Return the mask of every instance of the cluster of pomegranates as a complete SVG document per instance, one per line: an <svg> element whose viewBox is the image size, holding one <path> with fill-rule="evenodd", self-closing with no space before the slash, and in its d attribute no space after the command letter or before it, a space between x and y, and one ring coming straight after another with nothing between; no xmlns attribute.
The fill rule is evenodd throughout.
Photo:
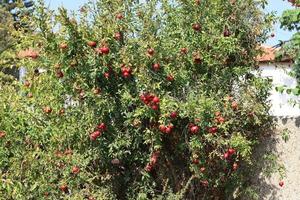
<svg viewBox="0 0 300 200"><path fill-rule="evenodd" d="M223 154L224 159L230 159L232 156L233 155L236 153L236 150L232 148L229 148L224 154L224 156Z"/></svg>
<svg viewBox="0 0 300 200"><path fill-rule="evenodd" d="M100 137L103 132L106 131L107 128L105 123L100 123L97 127L95 131L90 134L90 138L93 142L94 141L99 137Z"/></svg>
<svg viewBox="0 0 300 200"><path fill-rule="evenodd" d="M217 133L218 129L218 127L214 126L212 127L208 127L207 130L209 133L213 134Z"/></svg>
<svg viewBox="0 0 300 200"><path fill-rule="evenodd" d="M174 127L172 124L168 124L170 125L160 125L159 128L160 132L167 134L170 134L172 131Z"/></svg>
<svg viewBox="0 0 300 200"><path fill-rule="evenodd" d="M150 107L154 110L158 110L159 109L159 105L160 101L159 97L156 96L152 94L148 93L143 93L145 94L140 95L140 98L142 102L146 104L146 105Z"/></svg>
<svg viewBox="0 0 300 200"><path fill-rule="evenodd" d="M127 67L124 63L121 68L121 72L123 77L125 78L129 78L130 77L132 73L132 69L129 67Z"/></svg>

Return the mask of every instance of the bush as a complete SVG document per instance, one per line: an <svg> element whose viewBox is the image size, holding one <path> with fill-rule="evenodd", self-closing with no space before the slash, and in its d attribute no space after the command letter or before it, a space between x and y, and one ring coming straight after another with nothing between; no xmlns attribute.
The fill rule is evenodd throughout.
<svg viewBox="0 0 300 200"><path fill-rule="evenodd" d="M245 169L252 165L252 152L259 137L271 124L267 99L270 86L268 81L251 75L257 64L254 58L258 55L257 45L265 40L271 18L260 11L261 1L192 1L180 0L174 1L156 0L139 3L133 0L121 1L102 0L83 6L79 14L69 14L62 7L57 14L50 11L40 1L29 24L35 32L19 30L19 36L22 40L18 47L19 66L26 66L27 74L23 84L1 85L0 102L0 128L1 132L0 163L2 182L0 187L1 195L11 199L171 199L195 199L228 198L246 182Z"/></svg>

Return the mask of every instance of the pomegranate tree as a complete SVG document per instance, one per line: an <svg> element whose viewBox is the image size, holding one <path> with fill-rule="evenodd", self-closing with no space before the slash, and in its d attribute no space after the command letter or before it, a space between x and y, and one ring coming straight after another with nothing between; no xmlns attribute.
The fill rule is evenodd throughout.
<svg viewBox="0 0 300 200"><path fill-rule="evenodd" d="M142 3L132 0L101 0L86 5L76 14L70 14L63 8L51 13L40 1L30 22L34 32L17 30L21 40L16 53L30 49L30 55L19 57L19 66L26 66L26 82L0 86L0 166L2 178L0 193L8 199L63 199L166 199L175 197L181 199L212 198L227 199L245 180L244 173L251 164L251 154L255 143L271 124L267 101L269 85L267 80L247 75L258 65L255 59L259 52L257 48L267 37L271 17L262 14L260 1L231 1L217 0L211 1L153 0ZM39 73L35 73L37 69L44 69Z"/></svg>

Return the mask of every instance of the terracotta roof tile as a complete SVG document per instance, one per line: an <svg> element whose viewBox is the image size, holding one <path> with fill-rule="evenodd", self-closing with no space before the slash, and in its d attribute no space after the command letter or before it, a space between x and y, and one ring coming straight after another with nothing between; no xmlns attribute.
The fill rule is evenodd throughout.
<svg viewBox="0 0 300 200"><path fill-rule="evenodd" d="M257 57L257 61L261 62L265 62L274 61L275 59L275 55L277 50L271 47L267 46L261 46L262 54Z"/></svg>
<svg viewBox="0 0 300 200"><path fill-rule="evenodd" d="M276 57L276 53L281 49L277 48L274 48L270 46L263 45L259 48L261 48L262 54L260 55L256 58L258 62L274 62ZM292 60L292 59L288 57L284 57L279 61L276 62L291 62Z"/></svg>

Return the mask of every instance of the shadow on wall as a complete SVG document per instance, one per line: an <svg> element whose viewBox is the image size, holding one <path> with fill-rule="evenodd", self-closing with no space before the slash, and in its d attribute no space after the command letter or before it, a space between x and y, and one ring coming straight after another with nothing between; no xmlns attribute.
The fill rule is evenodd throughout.
<svg viewBox="0 0 300 200"><path fill-rule="evenodd" d="M252 176L250 181L251 181L250 185L258 195L260 197L257 199L274 199L277 195L277 185L270 184L265 177L266 175L268 178L270 173L275 173L275 169L274 172L270 167L276 163L271 163L266 157L270 158L274 155L278 155L279 153L277 150L276 145L279 141L278 140L275 136L275 130L272 130L262 138L262 142L258 145L254 151L254 160L257 160L256 166L251 171Z"/></svg>
<svg viewBox="0 0 300 200"><path fill-rule="evenodd" d="M279 117L275 119L277 123L278 122L280 121L283 125L286 125L290 119L291 120L294 121L295 126L299 128L300 126L300 116L298 117L289 117L291 118L283 117Z"/></svg>
<svg viewBox="0 0 300 200"><path fill-rule="evenodd" d="M258 195L256 197L250 199L269 200L300 200L300 173L299 169L300 163L300 116L290 118L282 117L278 117L274 119L276 126L274 129L263 136L262 141L254 150L254 157L257 162L254 165L254 169L249 169L250 185ZM289 130L289 135L287 141L283 137L283 131L287 129ZM284 182L284 186L280 188L279 183L282 179Z"/></svg>

